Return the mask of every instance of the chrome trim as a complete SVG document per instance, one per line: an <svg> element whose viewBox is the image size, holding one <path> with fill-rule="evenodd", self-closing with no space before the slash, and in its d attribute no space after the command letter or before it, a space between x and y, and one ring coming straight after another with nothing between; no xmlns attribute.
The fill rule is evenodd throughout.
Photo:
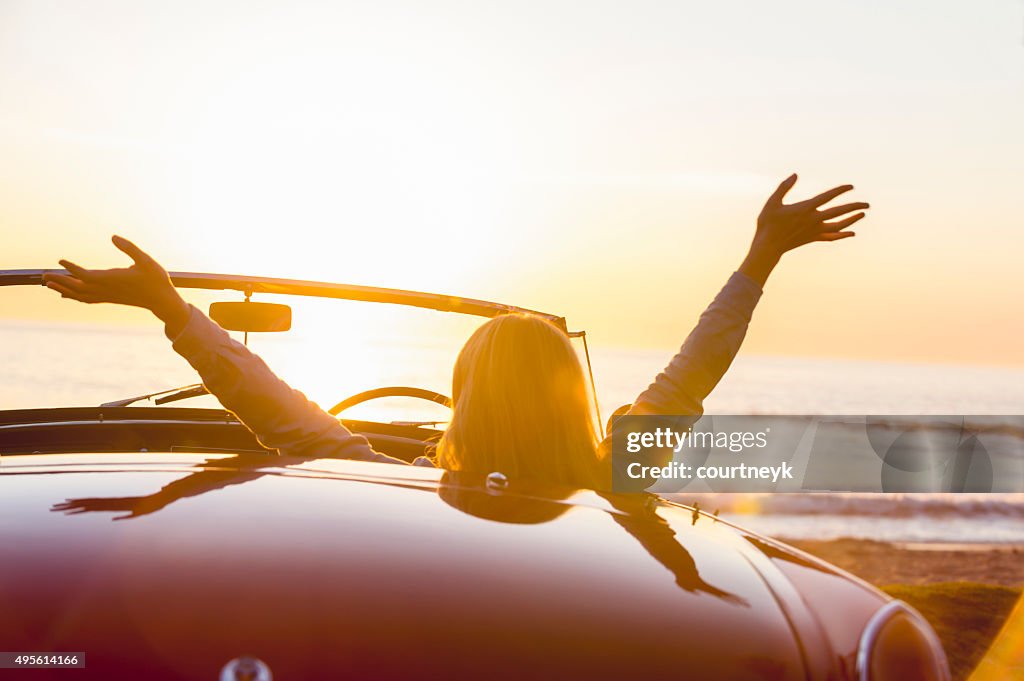
<svg viewBox="0 0 1024 681"><path fill-rule="evenodd" d="M560 316L510 305L449 295L379 287L253 276L210 273L169 272L172 282L179 288L218 290L235 290L247 294L258 293L279 294L352 300L366 302L395 304L486 317L493 317L507 313L527 313L545 318L567 331L565 319ZM21 269L17 270L0 270L0 286L42 285L42 274L69 274L65 269Z"/></svg>
<svg viewBox="0 0 1024 681"><path fill-rule="evenodd" d="M506 475L500 472L495 471L488 474L486 478L486 488L490 491L497 491L506 489L509 485L509 481Z"/></svg>
<svg viewBox="0 0 1024 681"><path fill-rule="evenodd" d="M241 656L228 662L222 669L219 677L220 681L237 681L241 679L251 679L255 681L273 681L273 675L268 665L260 659L250 656Z"/></svg>
<svg viewBox="0 0 1024 681"><path fill-rule="evenodd" d="M924 617L913 608L901 600L891 600L875 612L866 624L859 640L856 661L856 677L858 681L872 681L869 676L869 662L871 653L884 626L897 614L904 614L916 623L927 639L932 649L940 663L942 675L939 681L950 681L951 677L947 660L941 642L931 626Z"/></svg>

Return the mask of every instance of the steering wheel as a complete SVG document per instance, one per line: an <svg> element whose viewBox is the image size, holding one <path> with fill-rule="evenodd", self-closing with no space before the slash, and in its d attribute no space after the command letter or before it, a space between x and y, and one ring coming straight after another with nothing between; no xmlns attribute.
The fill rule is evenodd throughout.
<svg viewBox="0 0 1024 681"><path fill-rule="evenodd" d="M330 409L328 413L335 416L354 406L371 400L388 397L411 397L430 401L452 409L453 404L451 398L439 393L430 390L411 387L395 386L376 388L358 393L343 400Z"/></svg>

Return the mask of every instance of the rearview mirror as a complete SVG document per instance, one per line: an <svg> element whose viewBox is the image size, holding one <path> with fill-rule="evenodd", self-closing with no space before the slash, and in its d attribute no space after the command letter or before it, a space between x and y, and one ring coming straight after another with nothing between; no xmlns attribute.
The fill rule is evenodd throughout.
<svg viewBox="0 0 1024 681"><path fill-rule="evenodd" d="M288 305L281 304L245 301L247 302L216 302L211 304L209 310L209 316L223 328L230 331L255 332L281 332L291 330L292 310Z"/></svg>

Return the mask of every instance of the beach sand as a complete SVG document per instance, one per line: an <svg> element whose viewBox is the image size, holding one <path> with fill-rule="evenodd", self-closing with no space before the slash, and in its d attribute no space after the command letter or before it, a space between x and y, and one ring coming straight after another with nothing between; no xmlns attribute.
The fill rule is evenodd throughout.
<svg viewBox="0 0 1024 681"><path fill-rule="evenodd" d="M957 544L894 544L868 540L840 539L826 541L792 540L788 543L854 574L915 607L929 620L943 642L954 679L967 679L984 658L990 668L993 662L986 654L1020 599L1024 582L1024 546ZM1016 678L1021 672L1019 650L1008 657L988 678Z"/></svg>
<svg viewBox="0 0 1024 681"><path fill-rule="evenodd" d="M1024 586L1024 546L979 544L897 544L867 540L845 539L822 541L783 539L786 543L819 557L877 586L885 586L893 584L920 585L964 581L1018 588Z"/></svg>

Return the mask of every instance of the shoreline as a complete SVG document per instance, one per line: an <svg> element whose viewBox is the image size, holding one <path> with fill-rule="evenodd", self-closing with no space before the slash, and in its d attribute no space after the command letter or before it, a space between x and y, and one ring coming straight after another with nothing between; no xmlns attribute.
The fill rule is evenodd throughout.
<svg viewBox="0 0 1024 681"><path fill-rule="evenodd" d="M822 559L879 587L895 584L924 585L948 582L972 582L1016 588L1024 587L1024 544L996 544L893 542L849 538L814 540L779 538L783 542Z"/></svg>

